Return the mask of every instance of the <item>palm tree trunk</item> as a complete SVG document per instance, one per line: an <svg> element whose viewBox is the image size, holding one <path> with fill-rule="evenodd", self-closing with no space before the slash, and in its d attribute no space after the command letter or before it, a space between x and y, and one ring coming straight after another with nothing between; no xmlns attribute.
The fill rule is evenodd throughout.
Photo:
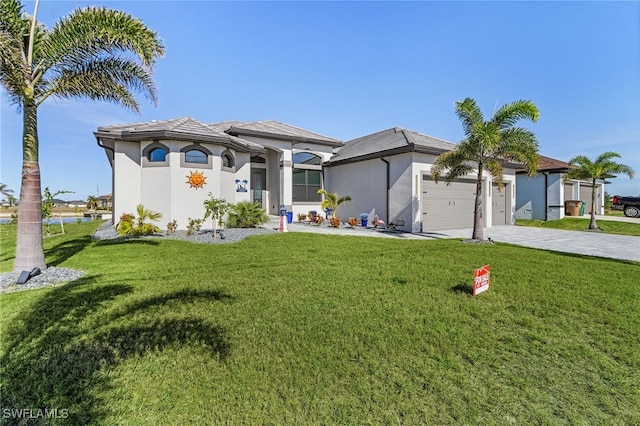
<svg viewBox="0 0 640 426"><path fill-rule="evenodd" d="M18 211L18 228L16 254L14 265L14 272L29 271L36 267L45 270L46 266L44 257L42 227L42 206L41 181L38 158L37 107L31 102L25 102L23 113L24 128L23 133L23 161L20 200Z"/></svg>
<svg viewBox="0 0 640 426"><path fill-rule="evenodd" d="M590 222L589 229L593 230L598 228L596 221L595 213L596 199L596 181L597 180L593 179L592 184L592 203L590 215Z"/></svg>
<svg viewBox="0 0 640 426"><path fill-rule="evenodd" d="M474 211L474 222L472 235L472 239L475 240L483 241L484 239L483 233L484 229L483 225L482 206L482 176L483 168L480 163L478 166L478 173L476 185L476 191Z"/></svg>

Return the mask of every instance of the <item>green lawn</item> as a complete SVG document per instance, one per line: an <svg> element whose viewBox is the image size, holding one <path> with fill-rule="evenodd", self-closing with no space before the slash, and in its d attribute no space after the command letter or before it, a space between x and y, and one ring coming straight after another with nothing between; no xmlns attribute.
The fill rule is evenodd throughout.
<svg viewBox="0 0 640 426"><path fill-rule="evenodd" d="M590 219L584 218L572 218L566 217L560 220L552 220L548 221L524 219L516 219L516 225L523 226L541 227L553 229L560 229L576 231L587 231L590 223ZM613 234L618 234L636 236L640 236L640 220L636 223L601 220L597 220L598 228L603 232Z"/></svg>
<svg viewBox="0 0 640 426"><path fill-rule="evenodd" d="M409 240L288 233L249 238L237 244L209 245L179 241L131 240L124 242L91 242L89 236L95 224L66 225L67 234L44 239L49 265L85 270L85 278L59 287L0 295L1 350L0 355L2 408L68 409L70 418L61 424L435 424L583 424L640 425L640 263L547 252L501 244L481 245L452 240ZM491 289L474 299L469 292L474 269L488 263L492 267ZM11 270L15 233L14 226L1 226L0 271Z"/></svg>

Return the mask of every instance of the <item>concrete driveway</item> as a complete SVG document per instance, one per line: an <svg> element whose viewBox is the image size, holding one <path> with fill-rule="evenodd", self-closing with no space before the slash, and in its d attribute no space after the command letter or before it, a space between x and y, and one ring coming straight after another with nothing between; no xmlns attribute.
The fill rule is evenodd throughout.
<svg viewBox="0 0 640 426"><path fill-rule="evenodd" d="M522 226L508 226L504 225L485 229L484 238L491 238L496 242L503 242L528 247L554 251L603 257L626 260L640 261L640 237L609 234L587 231L571 231L539 228ZM458 229L456 230L447 230L421 234L433 238L471 238L472 229Z"/></svg>

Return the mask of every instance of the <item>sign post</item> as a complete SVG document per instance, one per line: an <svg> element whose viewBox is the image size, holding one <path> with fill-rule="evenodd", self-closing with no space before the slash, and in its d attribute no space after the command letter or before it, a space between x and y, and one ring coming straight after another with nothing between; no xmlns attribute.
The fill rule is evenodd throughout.
<svg viewBox="0 0 640 426"><path fill-rule="evenodd" d="M490 275L490 265L486 265L480 268L475 269L474 278L473 293L473 297L489 289Z"/></svg>

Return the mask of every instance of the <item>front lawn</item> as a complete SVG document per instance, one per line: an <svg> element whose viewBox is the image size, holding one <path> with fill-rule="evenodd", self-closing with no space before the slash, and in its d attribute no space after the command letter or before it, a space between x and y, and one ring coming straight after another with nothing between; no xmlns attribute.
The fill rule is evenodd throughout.
<svg viewBox="0 0 640 426"><path fill-rule="evenodd" d="M541 227L553 229L559 229L577 231L588 231L590 219L586 218L574 218L566 217L559 220L551 220L547 221L528 219L516 219L516 225L522 226ZM608 220L597 220L597 224L600 231L607 233L635 236L640 236L640 220L636 223L612 221Z"/></svg>
<svg viewBox="0 0 640 426"><path fill-rule="evenodd" d="M236 244L210 245L159 239L93 242L88 238L95 223L65 225L67 234L44 239L49 265L85 270L86 276L75 282L53 288L0 295L2 409L32 408L68 410L64 424L541 424L640 424L640 263L547 252L501 244L481 245L452 240L407 240L294 233L253 237ZM11 270L16 226L1 226L0 271ZM474 299L469 293L474 268L491 264L491 289Z"/></svg>

